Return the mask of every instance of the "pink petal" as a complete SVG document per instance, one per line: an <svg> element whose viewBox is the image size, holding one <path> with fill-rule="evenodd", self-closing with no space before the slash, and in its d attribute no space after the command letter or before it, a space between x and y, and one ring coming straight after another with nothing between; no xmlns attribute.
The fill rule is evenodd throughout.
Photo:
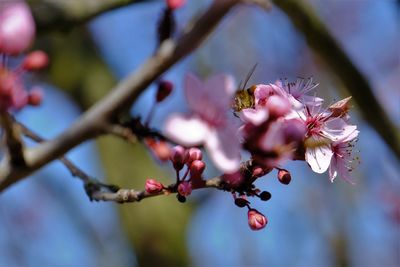
<svg viewBox="0 0 400 267"><path fill-rule="evenodd" d="M262 123L266 120L268 119L268 113L266 109L260 109L246 108L248 109L243 109L239 114L240 119L244 122L246 123L249 122L256 126L260 125Z"/></svg>
<svg viewBox="0 0 400 267"><path fill-rule="evenodd" d="M205 94L203 82L195 75L189 73L185 75L184 84L184 91L188 106L190 110L195 112L196 113L201 113L208 104L209 102L208 96Z"/></svg>
<svg viewBox="0 0 400 267"><path fill-rule="evenodd" d="M323 130L324 135L329 138L333 141L337 141L342 140L346 138L350 135L353 135L356 130L357 126L353 125L348 125L343 119L339 118L334 118L327 122L326 125Z"/></svg>
<svg viewBox="0 0 400 267"><path fill-rule="evenodd" d="M333 153L330 147L330 145L322 145L324 146L319 146L311 148L307 148L306 151L305 155L305 159L310 166L313 171L317 173L324 173L328 168L330 164Z"/></svg>
<svg viewBox="0 0 400 267"><path fill-rule="evenodd" d="M234 79L231 75L222 74L218 74L212 76L206 80L204 84L204 88L205 92L210 99L216 100L215 103L219 105L221 108L226 109L230 104L232 100L233 95L236 90Z"/></svg>
<svg viewBox="0 0 400 267"><path fill-rule="evenodd" d="M225 173L232 173L238 170L240 166L240 144L234 130L227 130L228 127L226 128L210 131L206 141L205 146L208 151L211 158L216 167L220 170Z"/></svg>
<svg viewBox="0 0 400 267"><path fill-rule="evenodd" d="M209 131L208 125L198 118L194 117L187 117L177 114L172 114L167 120L165 124L164 131L165 135L169 138L178 143L185 146L193 146L202 144L205 140Z"/></svg>

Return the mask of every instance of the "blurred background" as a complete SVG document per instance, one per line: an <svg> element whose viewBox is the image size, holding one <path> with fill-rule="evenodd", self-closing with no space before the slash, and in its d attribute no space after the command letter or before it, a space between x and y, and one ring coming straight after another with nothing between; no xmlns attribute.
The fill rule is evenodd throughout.
<svg viewBox="0 0 400 267"><path fill-rule="evenodd" d="M54 267L95 266L239 266L328 266L391 267L400 266L400 168L395 156L376 132L362 117L361 112L355 104L351 114L353 123L358 125L360 132L357 148L361 163L353 174L356 185L351 185L339 179L330 184L327 174L315 175L303 161L287 165L293 180L289 186L281 185L272 172L257 183L272 193L272 199L267 202L251 200L254 206L268 217L269 223L263 231L254 232L248 228L246 211L235 206L230 194L212 190L196 191L184 205L173 196L154 198L131 204L93 203L89 201L79 180L72 177L60 163L54 162L0 195L0 266L50 266ZM156 46L156 25L165 1L145 1L105 13L85 24L63 31L46 32L39 35L35 46L49 53L51 60L50 68L40 76L28 77L27 82L41 85L45 91L44 104L37 108L27 108L17 115L20 120L45 137L52 138L72 123L77 116L107 93L118 81L136 69L153 53ZM188 71L204 77L212 73L225 72L234 75L238 82L243 79L254 64L258 64L250 83L269 83L281 78L312 77L320 84L316 92L329 103L349 95L336 76L308 45L301 32L297 31L285 13L273 5L268 13L254 6L239 6L228 15L204 45L164 74L176 87L172 96L158 106L151 126L160 129L169 112L185 110L182 92L182 77ZM399 1L389 0L309 0L309 4L326 24L333 35L372 86L376 97L396 125L400 127L400 52ZM114 137L102 137L95 141L83 144L67 155L86 172L103 180L127 188L143 188L145 179L154 177L167 184L173 181L173 172L169 165L155 162L142 144L130 145ZM211 1L190 1L176 12L178 33L193 18L199 15ZM155 87L150 87L131 110L132 114L146 116L154 99ZM206 178L218 174L208 163Z"/></svg>

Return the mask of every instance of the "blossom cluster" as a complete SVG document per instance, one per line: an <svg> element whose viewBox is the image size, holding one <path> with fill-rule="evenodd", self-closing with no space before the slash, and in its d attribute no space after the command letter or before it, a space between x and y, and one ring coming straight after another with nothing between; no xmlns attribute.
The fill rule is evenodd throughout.
<svg viewBox="0 0 400 267"><path fill-rule="evenodd" d="M15 1L7 2L0 2L0 54L1 58L0 71L0 111L18 110L27 105L39 105L42 98L42 91L38 88L33 88L29 91L25 88L22 75L25 72L37 71L47 66L49 60L47 55L42 51L34 51L28 54L19 66L13 69L7 66L7 56L16 56L27 50L33 41L35 34L35 26L32 15L29 8L25 2L21 1Z"/></svg>
<svg viewBox="0 0 400 267"><path fill-rule="evenodd" d="M318 86L311 79L298 79L294 82L280 80L274 83L256 85L238 90L231 76L222 74L212 76L203 82L193 74L187 74L184 81L184 91L189 112L185 114L173 114L167 119L164 129L165 135L178 144L188 147L204 147L216 167L223 173L221 177L234 196L236 206L249 208L248 216L251 229L262 229L268 220L260 219L263 215L249 206L248 196L256 196L263 200L268 200L271 196L269 192L260 190L253 184L255 180L269 173L275 168L278 172L277 177L282 184L290 184L291 173L282 167L290 160L304 160L316 174L328 171L331 182L338 176L353 184L350 174L353 168L354 157L351 152L359 132L355 125L350 124L348 114L350 97L324 107L324 99L308 94ZM242 151L247 151L248 158L241 158Z"/></svg>

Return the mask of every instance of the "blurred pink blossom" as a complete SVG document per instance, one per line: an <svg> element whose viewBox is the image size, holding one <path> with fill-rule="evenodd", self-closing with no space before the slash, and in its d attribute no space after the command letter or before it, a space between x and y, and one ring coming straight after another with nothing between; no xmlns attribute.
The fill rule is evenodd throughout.
<svg viewBox="0 0 400 267"><path fill-rule="evenodd" d="M21 53L28 48L31 44L34 38L35 34L35 24L32 15L28 6L25 2L21 1L14 1L8 2L0 1L0 53L4 53L8 55L17 55Z"/></svg>
<svg viewBox="0 0 400 267"><path fill-rule="evenodd" d="M189 74L185 76L184 86L184 90L187 103L190 110L190 114L173 114L167 120L165 126L165 134L170 138L180 144L186 146L193 146L204 145L215 165L219 169L224 172L231 173L238 170L240 161L240 143L237 133L237 129L229 117L227 113L230 106L235 89L234 81L231 76L221 74L212 76L204 82L200 81L194 74Z"/></svg>

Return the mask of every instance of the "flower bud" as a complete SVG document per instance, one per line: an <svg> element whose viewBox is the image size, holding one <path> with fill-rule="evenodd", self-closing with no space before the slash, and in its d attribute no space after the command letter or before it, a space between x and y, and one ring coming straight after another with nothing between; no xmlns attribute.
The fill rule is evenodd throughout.
<svg viewBox="0 0 400 267"><path fill-rule="evenodd" d="M158 193L162 191L164 187L161 183L154 179L147 179L145 185L145 191L148 193Z"/></svg>
<svg viewBox="0 0 400 267"><path fill-rule="evenodd" d="M192 186L190 182L185 181L183 182L178 185L178 190L177 188L179 195L180 195L185 197L190 195L192 191Z"/></svg>
<svg viewBox="0 0 400 267"><path fill-rule="evenodd" d="M195 176L197 177L201 176L205 169L206 165L203 161L199 160L196 160L192 162L190 166L190 172L191 176Z"/></svg>
<svg viewBox="0 0 400 267"><path fill-rule="evenodd" d="M174 147L173 148L171 152L171 160L175 169L176 170L178 171L182 169L187 159L187 154L186 149L179 145Z"/></svg>
<svg viewBox="0 0 400 267"><path fill-rule="evenodd" d="M164 80L163 80L158 83L158 87L157 91L156 100L158 103L161 102L170 95L173 89L173 85L172 82Z"/></svg>
<svg viewBox="0 0 400 267"><path fill-rule="evenodd" d="M33 106L37 106L41 104L43 97L43 93L41 89L37 88L33 88L30 92L28 96L28 104Z"/></svg>
<svg viewBox="0 0 400 267"><path fill-rule="evenodd" d="M185 203L186 201L186 197L179 194L176 195L178 201L181 203Z"/></svg>
<svg viewBox="0 0 400 267"><path fill-rule="evenodd" d="M291 105L289 101L285 98L277 95L271 95L266 102L266 106L268 109L270 116L275 118L284 116L285 115L291 110Z"/></svg>
<svg viewBox="0 0 400 267"><path fill-rule="evenodd" d="M237 206L241 208L242 208L248 205L250 202L243 197L240 197L236 198L234 202L236 206Z"/></svg>
<svg viewBox="0 0 400 267"><path fill-rule="evenodd" d="M35 33L35 24L29 8L27 4L21 1L17 2L5 3L0 3L0 16L1 20L0 27L0 53L4 53L8 55L17 55L21 53L29 47L33 40Z"/></svg>
<svg viewBox="0 0 400 267"><path fill-rule="evenodd" d="M38 50L30 53L26 56L22 64L22 68L25 70L30 71L35 71L40 70L48 66L49 60L48 56L45 52Z"/></svg>
<svg viewBox="0 0 400 267"><path fill-rule="evenodd" d="M255 209L250 209L248 212L248 223L251 229L254 230L260 230L264 228L268 222L266 217Z"/></svg>
<svg viewBox="0 0 400 267"><path fill-rule="evenodd" d="M167 142L160 140L156 140L152 138L145 138L144 140L146 144L149 148L154 156L161 161L163 161L163 162L169 159L170 157L171 151L170 147Z"/></svg>
<svg viewBox="0 0 400 267"><path fill-rule="evenodd" d="M166 0L166 5L167 3L168 8L173 10L177 9L181 7L185 4L186 0Z"/></svg>
<svg viewBox="0 0 400 267"><path fill-rule="evenodd" d="M188 150L188 163L190 163L196 160L202 160L202 153L200 149L195 147L193 147Z"/></svg>
<svg viewBox="0 0 400 267"><path fill-rule="evenodd" d="M284 169L279 169L278 174L278 179L281 183L286 185L290 183L291 179L291 175L290 172Z"/></svg>
<svg viewBox="0 0 400 267"><path fill-rule="evenodd" d="M259 196L262 201L269 201L267 200L271 199L272 196L270 192L266 191L262 191L264 192L261 192Z"/></svg>

